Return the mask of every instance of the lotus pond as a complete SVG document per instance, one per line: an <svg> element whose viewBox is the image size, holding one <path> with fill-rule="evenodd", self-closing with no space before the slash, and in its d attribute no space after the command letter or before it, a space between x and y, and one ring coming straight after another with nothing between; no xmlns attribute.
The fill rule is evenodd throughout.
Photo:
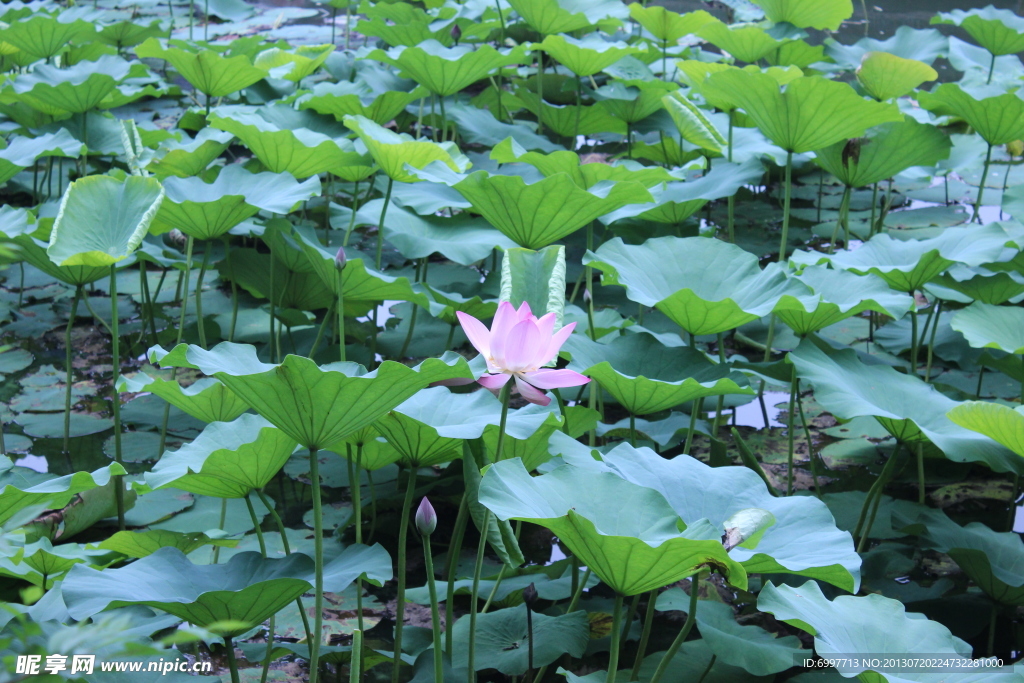
<svg viewBox="0 0 1024 683"><path fill-rule="evenodd" d="M687 12L614 0L330 0L318 7L265 7L234 0L35 2L0 6L0 336L0 680L183 681L197 675L229 681L785 683L1023 682L1024 518L1018 519L1024 456L1024 71L1024 18L997 7L936 12L927 28L901 27L883 40L862 23L868 4L846 0L727 0Z"/></svg>

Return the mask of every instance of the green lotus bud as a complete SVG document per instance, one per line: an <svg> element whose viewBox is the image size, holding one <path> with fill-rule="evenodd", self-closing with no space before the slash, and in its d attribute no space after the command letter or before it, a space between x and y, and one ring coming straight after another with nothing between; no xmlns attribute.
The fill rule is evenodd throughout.
<svg viewBox="0 0 1024 683"><path fill-rule="evenodd" d="M418 530L423 536L429 536L435 529L437 525L437 517L434 509L427 498L424 496L415 514L415 523Z"/></svg>

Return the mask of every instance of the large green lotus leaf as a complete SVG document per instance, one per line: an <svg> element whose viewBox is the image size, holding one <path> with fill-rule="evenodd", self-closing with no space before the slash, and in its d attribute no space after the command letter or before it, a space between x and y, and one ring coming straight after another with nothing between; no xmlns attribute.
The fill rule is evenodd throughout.
<svg viewBox="0 0 1024 683"><path fill-rule="evenodd" d="M632 46L622 42L608 42L595 33L578 39L568 35L546 35L543 42L532 45L533 49L541 49L578 76L584 77L596 74L628 55L646 52L643 46Z"/></svg>
<svg viewBox="0 0 1024 683"><path fill-rule="evenodd" d="M156 218L156 227L163 225L165 230L176 228L195 239L209 240L218 239L238 224L262 210L272 213L288 214L298 203L319 195L321 191L321 182L315 175L300 183L289 173L250 173L237 163L224 168L211 184L199 178L167 178L164 182L165 197Z"/></svg>
<svg viewBox="0 0 1024 683"><path fill-rule="evenodd" d="M69 503L74 497L83 492L107 485L111 480L111 475L123 475L127 472L117 463L89 472L80 472L55 478L48 475L41 474L27 468L15 467L7 457L0 459L0 524L5 523L20 511L33 506L43 506L47 509L60 509Z"/></svg>
<svg viewBox="0 0 1024 683"><path fill-rule="evenodd" d="M572 105L554 105L540 99L537 93L525 88L520 88L515 91L516 97L520 99L528 110L536 116L541 111L545 127L564 137L570 137L576 134L587 135L595 135L603 133L617 133L625 135L628 130L625 121L611 115L607 108L599 104L578 106Z"/></svg>
<svg viewBox="0 0 1024 683"><path fill-rule="evenodd" d="M117 386L118 391L137 393L148 392L160 397L189 415L205 422L229 422L238 417L248 409L248 405L222 383L212 378L199 379L187 387L182 387L176 380L168 380L139 373L132 377L120 376Z"/></svg>
<svg viewBox="0 0 1024 683"><path fill-rule="evenodd" d="M886 234L877 235L855 251L846 251L829 256L800 252L794 256L794 260L814 263L829 262L834 268L851 271L858 274L872 273L882 278L894 289L905 292L918 290L955 263L977 266L997 260L1010 238L998 224L990 224L982 227L948 228L937 237L920 240L909 239L905 240L895 239Z"/></svg>
<svg viewBox="0 0 1024 683"><path fill-rule="evenodd" d="M56 133L46 133L34 138L19 136L8 139L7 146L0 151L0 184L7 182L23 169L33 165L38 158L55 156L76 158L86 150L85 146L63 129Z"/></svg>
<svg viewBox="0 0 1024 683"><path fill-rule="evenodd" d="M703 10L680 14L657 5L646 6L635 2L629 5L630 17L636 21L656 38L661 41L676 44L681 38L697 33L704 26L717 20L710 14Z"/></svg>
<svg viewBox="0 0 1024 683"><path fill-rule="evenodd" d="M439 359L428 359L415 368L387 360L371 373L353 363L339 363L321 367L308 358L289 354L281 364L273 365L260 362L253 346L224 342L208 351L196 346L182 344L167 352L157 346L150 351L151 360L173 367L190 367L217 378L238 394L252 408L305 447L327 447L375 421L420 390L435 382L454 378L472 379L473 375L464 358L449 352Z"/></svg>
<svg viewBox="0 0 1024 683"><path fill-rule="evenodd" d="M723 663L739 667L753 674L761 676L774 674L791 668L799 656L808 654L797 637L793 635L778 637L759 626L739 624L730 605L705 599L696 613L696 623L703 639L711 650Z"/></svg>
<svg viewBox="0 0 1024 683"><path fill-rule="evenodd" d="M146 477L147 485L154 488L170 487L196 494L225 498L243 498L252 491L266 486L286 463L297 445L295 440L258 415L243 414L231 422L216 422L209 424L197 438L174 452L164 453Z"/></svg>
<svg viewBox="0 0 1024 683"><path fill-rule="evenodd" d="M667 585L709 567L721 572L735 586L744 590L748 579L743 567L724 550L716 529L703 520L692 520L686 532L679 532L679 518L661 495L654 490L633 484L613 474L561 467L546 475L533 478L518 459L492 464L485 473L480 489L480 501L500 519L518 519L538 524L553 531L577 557L615 591L625 595L634 595Z"/></svg>
<svg viewBox="0 0 1024 683"><path fill-rule="evenodd" d="M177 548L167 547L121 568L98 570L79 565L71 570L61 586L61 594L72 617L80 621L107 608L139 604L161 609L195 625L206 627L219 622L241 622L238 626L223 633L228 636L237 636L265 620L313 587L307 579L313 572L313 560L300 552L281 559L265 559L257 552L239 552L223 565L195 565Z"/></svg>
<svg viewBox="0 0 1024 683"><path fill-rule="evenodd" d="M841 141L815 152L819 164L843 183L853 188L871 185L891 177L908 168L915 166L933 166L948 156L952 146L951 139L934 125L920 123L907 115L903 121L883 124L869 131L865 137L849 141Z"/></svg>
<svg viewBox="0 0 1024 683"><path fill-rule="evenodd" d="M163 141L157 149L159 156L155 157L146 165L146 169L161 179L173 176L184 178L200 174L215 159L221 155L234 138L232 134L209 127L204 127L193 139L183 142L173 138Z"/></svg>
<svg viewBox="0 0 1024 683"><path fill-rule="evenodd" d="M86 42L96 34L96 26L92 23L79 18L72 18L70 12L63 15L52 15L40 11L31 14L27 17L11 22L0 31L0 40L13 46L37 59L48 59L62 52L72 40Z"/></svg>
<svg viewBox="0 0 1024 683"><path fill-rule="evenodd" d="M976 303L955 313L951 322L952 328L964 335L970 345L975 348L992 348L1016 355L1024 354L1024 308L1013 306L998 306L981 303Z"/></svg>
<svg viewBox="0 0 1024 683"><path fill-rule="evenodd" d="M592 265L604 273L602 284L625 285L627 298L646 306L655 307L690 334L703 335L724 332L771 313L791 308L802 310L811 293L806 286L791 278L774 263L761 271L756 256L736 246L713 238L699 237L687 238L663 237L648 240L641 245L627 245L619 238L608 241L595 252L587 252L583 263Z"/></svg>
<svg viewBox="0 0 1024 683"><path fill-rule="evenodd" d="M539 612L532 614L532 633L528 628L526 610L520 605L482 614L476 619L475 665L478 670L495 669L505 674L519 676L527 672L532 657L533 666L548 666L564 654L579 658L585 653L590 641L590 623L587 612L581 610L552 617ZM468 664L469 616L465 616L453 625L454 647L451 665L457 669L466 669ZM532 652L527 640L532 635Z"/></svg>
<svg viewBox="0 0 1024 683"><path fill-rule="evenodd" d="M684 140L716 154L720 154L727 145L727 141L701 110L679 91L663 96L662 102L679 131L680 135Z"/></svg>
<svg viewBox="0 0 1024 683"><path fill-rule="evenodd" d="M141 243L158 211L164 196L163 188L157 180L151 177L129 176L122 180L109 176L96 175L79 179L70 184L64 194L50 237L47 254L57 266L108 266L128 258Z"/></svg>
<svg viewBox="0 0 1024 683"><path fill-rule="evenodd" d="M286 172L298 178L304 178L354 165L363 165L362 155L357 152L351 142L343 138L335 138L304 128L294 129L277 125L254 112L233 111L225 116L215 110L209 118L211 126L229 132L240 139L271 172L278 173Z"/></svg>
<svg viewBox="0 0 1024 683"><path fill-rule="evenodd" d="M920 106L937 114L948 114L962 118L990 145L1002 145L1024 137L1024 101L1015 93L1008 93L996 86L983 86L966 88L954 83L945 83L931 92L919 92L916 97Z"/></svg>
<svg viewBox="0 0 1024 683"><path fill-rule="evenodd" d="M148 24L141 21L138 23L128 20L121 21L107 25L100 29L97 35L97 42L112 46L118 49L135 46L148 38L160 36L166 32L159 19L152 19Z"/></svg>
<svg viewBox="0 0 1024 683"><path fill-rule="evenodd" d="M540 316L549 313L555 313L555 330L563 327L566 283L566 272L565 249L562 245L552 245L537 251L520 248L505 249L502 259L499 300L509 302L518 309L525 302L536 315Z"/></svg>
<svg viewBox="0 0 1024 683"><path fill-rule="evenodd" d="M689 347L666 347L651 335L643 333L620 336L607 344L592 341L580 334L572 335L563 346L561 353L572 357L569 367L597 380L624 408L634 415L644 415L659 412L701 397L729 394L754 394L743 375L730 371L729 367L713 363L702 353Z"/></svg>
<svg viewBox="0 0 1024 683"><path fill-rule="evenodd" d="M844 45L832 39L826 39L826 54L845 69L854 70L860 65L867 52L883 52L907 59L912 59L931 65L938 57L947 53L949 48L947 38L936 29L915 29L908 26L899 26L890 38L883 40L866 37L859 40L854 45Z"/></svg>
<svg viewBox="0 0 1024 683"><path fill-rule="evenodd" d="M190 50L179 47L165 47L157 38L150 38L135 48L136 55L141 58L152 58L166 60L190 83L198 90L209 97L224 97L256 83L268 75L267 70L253 66L250 58L245 55L225 56L213 50L207 49Z"/></svg>
<svg viewBox="0 0 1024 683"><path fill-rule="evenodd" d="M189 533L158 529L150 529L143 531L120 531L96 545L97 548L118 553L127 557L138 558L145 557L164 547L175 547L186 555L206 545L229 547L237 545L237 539L222 539L212 538L203 533L195 532Z"/></svg>
<svg viewBox="0 0 1024 683"><path fill-rule="evenodd" d="M1024 457L1024 407L1012 408L1001 404L978 401L967 401L952 408L946 415L949 419L962 427L982 434L1010 449L1019 456Z"/></svg>
<svg viewBox="0 0 1024 683"><path fill-rule="evenodd" d="M547 407L531 404L510 413L509 422L506 429L506 437L503 442L502 459L518 458L529 471L533 471L552 458L547 445L553 433L561 429L564 423L558 412L556 403L552 403ZM497 422L485 426L483 437L487 462L494 462L500 430Z"/></svg>
<svg viewBox="0 0 1024 683"><path fill-rule="evenodd" d="M532 28L543 35L548 35L575 31L594 25L607 18L624 19L626 15L626 9L621 3L613 0L509 0L509 4L515 11Z"/></svg>
<svg viewBox="0 0 1024 683"><path fill-rule="evenodd" d="M526 45L521 45L507 52L501 52L486 44L478 45L461 45L448 48L435 40L427 40L413 47L399 46L386 51L378 49L368 53L365 57L389 64L401 70L402 74L428 89L431 93L443 97L454 95L470 85L484 78L496 69L525 61Z"/></svg>
<svg viewBox="0 0 1024 683"><path fill-rule="evenodd" d="M384 231L386 240L397 248L402 255L409 259L424 258L436 252L459 264L469 266L491 255L495 248L506 249L516 246L513 241L486 223L483 219L462 215L451 217L432 215L422 216L398 206L390 206ZM374 225L378 223L384 199L375 199L364 204L357 213L357 224Z"/></svg>
<svg viewBox="0 0 1024 683"><path fill-rule="evenodd" d="M424 14L423 20L410 23L401 23L389 24L385 19L378 17L367 20L360 20L356 26L356 31L360 34L367 36L380 38L390 46L398 46L403 45L412 46L431 39L450 45L454 42L450 33L451 28L442 28L434 31L429 23L430 17Z"/></svg>
<svg viewBox="0 0 1024 683"><path fill-rule="evenodd" d="M470 167L469 159L462 154L453 142L436 143L423 139L415 139L406 134L400 134L386 129L369 119L362 116L346 116L342 117L345 125L356 133L366 146L370 154L387 176L393 180L403 182L418 182L420 178L406 170L406 165L419 170L433 162L438 161L459 174Z"/></svg>
<svg viewBox="0 0 1024 683"><path fill-rule="evenodd" d="M849 658L843 670L845 676L859 674L856 679L867 683L903 683L911 681L925 681L936 683L946 680L1006 683L1016 678L1014 674L1003 676L989 671L976 678L969 674L953 678L948 673L898 674L877 672L860 664L866 658L906 657L908 653L928 653L932 656L970 660L973 652L970 645L952 635L946 626L917 614L908 614L902 602L875 594L864 596L839 596L829 602L817 584L812 581L797 587L768 583L758 596L758 609L772 614L779 620L806 631L814 636L814 650L823 657L837 656Z"/></svg>
<svg viewBox="0 0 1024 683"><path fill-rule="evenodd" d="M275 47L263 51L256 55L253 61L253 67L267 71L270 76L276 78L284 78L293 82L297 82L310 75L322 66L335 49L333 44L326 45L305 45L299 46L290 51Z"/></svg>
<svg viewBox="0 0 1024 683"><path fill-rule="evenodd" d="M490 392L478 391L467 394L453 394L445 386L421 390L375 422L374 426L394 448L400 452L406 465L414 467L433 466L462 457L462 440L479 438L488 424L498 423L502 406ZM516 411L510 411L510 421L516 422Z"/></svg>
<svg viewBox="0 0 1024 683"><path fill-rule="evenodd" d="M834 350L827 353L808 339L787 357L796 367L798 376L814 385L816 400L839 419L846 420L864 416L874 416L894 438L907 442L930 440L951 460L958 462L983 462L997 472L1024 472L1024 461L988 438L964 428L950 420L946 415L958 404L918 378L902 374L888 366L862 364L853 349Z"/></svg>
<svg viewBox="0 0 1024 683"><path fill-rule="evenodd" d="M431 315L451 325L460 325L455 312L461 311L481 320L493 317L499 303L498 299L483 299L480 295L470 296L464 296L456 292L446 292L426 284L420 283L416 285L417 290L426 293L431 300L428 304Z"/></svg>
<svg viewBox="0 0 1024 683"><path fill-rule="evenodd" d="M901 509L894 515L893 524L898 528L921 528L921 534L928 546L949 555L980 588L994 600L1004 604L1017 606L1024 605L1024 544L1018 534L1013 532L996 532L981 522L973 522L962 527L940 510L919 507L912 510Z"/></svg>
<svg viewBox="0 0 1024 683"><path fill-rule="evenodd" d="M988 304L996 305L1019 299L1024 293L1024 276L1014 271L1004 272L995 272L982 267L972 267L955 265L946 272L934 279L927 288L931 289L937 285L958 292L972 300Z"/></svg>
<svg viewBox="0 0 1024 683"><path fill-rule="evenodd" d="M785 42L774 37L764 29L757 25L731 26L720 21L716 20L701 27L697 35L724 51L739 61L751 64L756 63L781 46Z"/></svg>
<svg viewBox="0 0 1024 683"><path fill-rule="evenodd" d="M961 26L979 44L994 55L1009 55L1024 51L1024 19L1008 9L998 9L990 5L984 8L973 8L969 10L953 10L949 12L939 12L929 23Z"/></svg>
<svg viewBox="0 0 1024 683"><path fill-rule="evenodd" d="M20 100L39 110L49 114L56 114L61 112L82 113L95 107L112 92L117 84L129 74L130 64L119 57L104 55L94 62L81 62L69 68L59 68L46 64L36 66L32 72L18 76L12 82L13 90Z"/></svg>
<svg viewBox="0 0 1024 683"><path fill-rule="evenodd" d="M811 28L834 31L838 30L843 22L853 16L853 5L851 0L751 0L757 5L762 8L767 18L774 23L786 22L800 28Z"/></svg>
<svg viewBox="0 0 1024 683"><path fill-rule="evenodd" d="M858 275L848 271L830 269L823 266L807 266L796 278L813 290L817 304L804 310L794 309L781 310L775 315L800 336L818 331L838 322L866 311L874 311L898 320L908 312L913 304L911 296L893 291L881 278L870 274Z"/></svg>
<svg viewBox="0 0 1024 683"><path fill-rule="evenodd" d="M579 186L569 174L558 173L532 183L517 175L492 175L485 171L479 171L466 176L450 175L449 183L491 224L522 247L537 250L569 235L602 215L618 209L627 204L651 202L653 198L644 186L634 181L603 181L585 189Z"/></svg>
<svg viewBox="0 0 1024 683"><path fill-rule="evenodd" d="M839 141L862 135L867 129L885 122L902 120L903 116L895 105L883 104L863 99L847 84L818 77L802 77L791 80L781 91L778 81L770 75L738 69L729 69L708 76L701 89L710 97L734 102L746 112L762 132L774 143L788 152L801 153L823 148Z"/></svg>
<svg viewBox="0 0 1024 683"><path fill-rule="evenodd" d="M684 174L689 177L684 181L675 181L650 189L657 207L652 208L639 204L628 205L598 219L606 225L620 219L636 216L646 220L677 225L698 212L708 201L734 195L744 185L756 184L763 175L763 165L759 159L752 158L741 164L725 162L716 163L710 172L676 172L677 177Z"/></svg>
<svg viewBox="0 0 1024 683"><path fill-rule="evenodd" d="M334 116L336 120L342 121L346 115L366 117L381 126L392 120L410 104L424 97L427 91L419 87L409 92L389 90L379 94L374 92L368 84L360 81L354 82L342 81L337 83L323 82L316 84L310 93L297 97L296 102L300 110L311 109L321 114Z"/></svg>
<svg viewBox="0 0 1024 683"><path fill-rule="evenodd" d="M682 519L706 519L721 532L734 525L739 512L758 510L769 513L775 521L756 542L742 544L730 550L730 556L751 573L790 573L826 581L854 593L860 582L860 556L856 553L850 533L837 529L833 516L821 501L810 496L773 497L759 476L750 469L740 466L711 467L687 455L666 459L646 448L635 449L623 442L597 461L586 450L562 455L574 469L609 471L635 484L659 491Z"/></svg>
<svg viewBox="0 0 1024 683"><path fill-rule="evenodd" d="M723 89L709 91L703 90L703 84L710 75L724 71L737 69L737 67L720 62L704 62L697 60L680 60L676 62L682 82L697 90L711 106L724 111L730 111L740 107L739 103L732 99L727 90ZM772 77L781 85L803 76L802 70L795 67L770 67L762 71L759 67L751 64L742 68L753 73L763 73Z"/></svg>
<svg viewBox="0 0 1024 683"><path fill-rule="evenodd" d="M677 90L677 84L659 80L648 81L638 80L620 81L616 80L593 91L593 96L599 100L597 106L605 109L612 116L628 124L634 124L649 117L664 106L663 99L666 93Z"/></svg>
<svg viewBox="0 0 1024 683"><path fill-rule="evenodd" d="M410 301L425 308L429 306L429 299L423 294L414 290L407 277L393 277L366 266L366 258L354 258L350 251L341 279L341 285L345 302L359 305L365 313L365 304L369 302L392 300ZM329 251L321 245L320 241L308 226L295 226L292 235L321 282L337 296L339 279L335 263L336 252Z"/></svg>
<svg viewBox="0 0 1024 683"><path fill-rule="evenodd" d="M0 208L0 236L13 242L18 246L20 258L54 278L69 285L84 285L109 276L110 269L106 266L90 266L86 265L60 266L53 263L47 254L47 243L35 237L38 224L30 212L24 209L14 209L9 204Z"/></svg>
<svg viewBox="0 0 1024 683"><path fill-rule="evenodd" d="M907 59L885 52L867 52L856 72L857 80L870 96L881 101L888 100L906 95L924 83L936 80L939 76L931 66L917 60Z"/></svg>

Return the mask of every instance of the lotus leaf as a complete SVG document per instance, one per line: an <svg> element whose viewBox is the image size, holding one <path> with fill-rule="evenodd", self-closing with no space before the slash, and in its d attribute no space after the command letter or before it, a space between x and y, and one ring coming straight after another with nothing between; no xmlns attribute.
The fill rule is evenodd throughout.
<svg viewBox="0 0 1024 683"><path fill-rule="evenodd" d="M953 317L951 324L953 329L963 334L971 346L977 348L992 348L1016 355L1024 355L1024 309L1014 307L998 306L982 303L975 303L970 306L957 312Z"/></svg>
<svg viewBox="0 0 1024 683"><path fill-rule="evenodd" d="M940 86L930 93L920 92L917 99L921 106L938 114L950 114L962 118L987 142L992 145L1004 144L1024 137L1024 101L1014 93L1006 93L1001 89L994 86L966 88L956 83L947 83Z"/></svg>
<svg viewBox="0 0 1024 683"><path fill-rule="evenodd" d="M535 49L541 49L576 75L582 77L591 76L600 72L626 56L645 52L643 47L630 45L620 42L610 42L593 35L579 39L559 34L548 34L541 43L533 45Z"/></svg>
<svg viewBox="0 0 1024 683"><path fill-rule="evenodd" d="M767 18L774 23L787 22L799 28L811 28L836 31L842 23L853 15L853 6L851 0L757 0L753 3L757 5L764 11Z"/></svg>
<svg viewBox="0 0 1024 683"><path fill-rule="evenodd" d="M405 169L407 165L414 169L421 169L435 161L441 162L454 172L461 173L471 165L469 161L452 142L435 143L425 140L417 140L406 134L398 134L388 130L362 116L346 116L343 117L344 124L355 132L366 146L373 158L388 177L393 180L410 183L417 182L421 179Z"/></svg>
<svg viewBox="0 0 1024 683"><path fill-rule="evenodd" d="M962 427L982 434L1010 449L1019 456L1024 457L1024 411L1019 407L1015 409L1001 404L976 401L968 401L953 407L946 415L949 419Z"/></svg>
<svg viewBox="0 0 1024 683"><path fill-rule="evenodd" d="M906 95L924 83L938 79L938 73L927 64L913 59L907 59L885 52L866 52L856 72L857 80L869 95L880 101L888 100Z"/></svg>
<svg viewBox="0 0 1024 683"><path fill-rule="evenodd" d="M962 27L979 44L995 56L1015 54L1024 50L1024 19L1009 10L996 8L990 5L984 8L975 8L968 10L953 10L949 12L941 12L931 20L931 24L944 24Z"/></svg>
<svg viewBox="0 0 1024 683"><path fill-rule="evenodd" d="M473 83L482 79L496 69L524 61L526 46L519 46L506 53L496 50L489 45L445 47L435 40L427 40L414 47L400 46L387 51L377 50L368 53L365 57L393 65L432 93L441 97L454 95Z"/></svg>
<svg viewBox="0 0 1024 683"><path fill-rule="evenodd" d="M117 384L118 391L136 393L148 392L158 396L184 412L204 422L229 422L238 417L248 409L248 405L222 383L212 378L199 379L187 387L182 387L177 381L164 379L140 373L132 377L120 377Z"/></svg>
<svg viewBox="0 0 1024 683"><path fill-rule="evenodd" d="M216 51L207 49L192 50L173 46L165 46L156 38L150 38L136 47L135 52L139 57L163 59L167 61L190 83L198 90L208 97L224 97L249 86L265 78L268 74L266 70L255 66L249 57L241 54L225 57Z"/></svg>

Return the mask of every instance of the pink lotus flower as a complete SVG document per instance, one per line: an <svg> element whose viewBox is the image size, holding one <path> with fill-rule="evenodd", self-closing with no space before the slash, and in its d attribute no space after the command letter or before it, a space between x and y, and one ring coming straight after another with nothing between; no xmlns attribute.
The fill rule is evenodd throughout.
<svg viewBox="0 0 1024 683"><path fill-rule="evenodd" d="M531 403L547 406L551 399L543 391L557 388L579 386L591 381L587 377L567 369L555 369L543 367L556 358L558 351L571 334L576 324L572 322L554 333L555 314L548 313L538 319L532 313L528 304L524 302L517 311L509 302L500 302L490 331L477 319L462 312L457 312L458 318L470 342L485 357L489 374L482 375L478 382L496 394L512 377L521 396Z"/></svg>

